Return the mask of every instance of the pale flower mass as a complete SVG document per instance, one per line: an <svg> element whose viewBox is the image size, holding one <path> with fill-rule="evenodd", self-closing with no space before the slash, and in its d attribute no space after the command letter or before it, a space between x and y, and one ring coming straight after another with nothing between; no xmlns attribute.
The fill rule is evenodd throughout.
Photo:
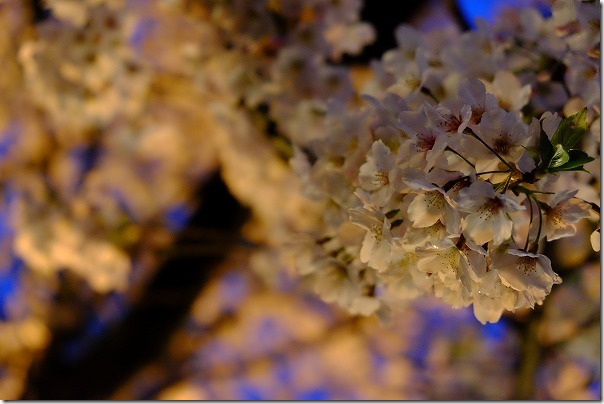
<svg viewBox="0 0 604 404"><path fill-rule="evenodd" d="M475 315L482 323L498 321L503 312L542 304L554 285L562 282L542 250L544 238L549 241L574 235L577 221L599 215L599 199L584 200L576 196L579 189L586 188L592 177L581 172L595 158L578 149L594 150L599 141L599 100L586 94L586 89L599 88L595 39L588 40L593 24L599 24L598 6L584 2L556 1L550 18L541 17L528 7L505 15L505 21L493 26L479 25L476 31L461 33L432 32L427 37L407 26L397 30L398 49L387 52L381 61L371 65L376 74L365 85L364 102L356 103L347 116L327 113L327 131L323 137L299 146L303 153L296 154L296 162L306 156L303 187L322 190L315 199L331 209L323 211L323 227L316 235L324 250L315 259L330 257L356 271L348 271L349 281L363 286L355 289L376 311L390 309L384 294L395 283L405 279L410 298L425 294L438 296L454 307L473 305ZM356 120L356 131L347 137L347 153L333 156L333 138L339 135L328 122L333 119ZM552 84L563 86L564 92L553 99L544 77L551 62L566 67L566 75ZM596 68L587 86L570 85L577 60ZM340 228L350 221L365 231L355 244L341 240ZM541 31L538 41L535 36L532 20L537 20ZM568 178L563 191L556 187L557 178ZM341 211L338 221L325 217L335 209ZM314 283L322 283L322 273L317 266ZM347 307L352 300L348 296L339 303ZM565 31L572 22L571 34Z"/></svg>
<svg viewBox="0 0 604 404"><path fill-rule="evenodd" d="M238 264L276 294L287 274L299 288L351 316L376 319L384 326L396 321L399 312L431 299L462 313L465 307L477 327L488 327L515 313L543 311L549 319L548 296L558 294L571 272L559 265L553 245L586 241L595 252L600 250L600 25L601 5L590 0L531 0L464 29L459 25L406 21L391 32L395 47L364 63L359 55L379 38L379 27L363 20L364 0L0 0L0 265L0 399L21 397L30 366L51 342L59 321L72 321L57 305L64 294L88 303L104 325L122 320L129 306L135 304L184 233L216 238L218 255ZM216 177L246 216L237 232L193 228L190 221L212 197L201 190ZM239 215L234 210L211 217L225 227ZM255 306L233 308L253 312Z"/></svg>

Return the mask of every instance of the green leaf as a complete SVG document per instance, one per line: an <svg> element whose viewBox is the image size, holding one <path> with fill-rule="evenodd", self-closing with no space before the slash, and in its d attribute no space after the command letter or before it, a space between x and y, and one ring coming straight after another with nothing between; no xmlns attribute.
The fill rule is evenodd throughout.
<svg viewBox="0 0 604 404"><path fill-rule="evenodd" d="M399 219L392 222L391 227L391 229L393 229L399 226L404 223L404 221L403 219Z"/></svg>
<svg viewBox="0 0 604 404"><path fill-rule="evenodd" d="M567 152L561 144L556 144L554 154L551 159L548 165L547 169L559 167L565 164L569 161L570 157Z"/></svg>
<svg viewBox="0 0 604 404"><path fill-rule="evenodd" d="M547 168L554 154L554 147L543 129L541 129L540 135L539 146L540 168L544 169Z"/></svg>
<svg viewBox="0 0 604 404"><path fill-rule="evenodd" d="M400 211L400 209L395 209L386 213L385 216L389 219L393 219Z"/></svg>
<svg viewBox="0 0 604 404"><path fill-rule="evenodd" d="M550 171L585 171L582 165L589 163L595 159L589 156L585 152L578 150L571 150L568 154L569 158L568 162L555 168L555 169Z"/></svg>
<svg viewBox="0 0 604 404"><path fill-rule="evenodd" d="M588 128L588 124L586 119L587 115L587 108L584 108L583 110L561 121L552 138L551 142L555 145L560 144L567 152L580 141L587 132Z"/></svg>

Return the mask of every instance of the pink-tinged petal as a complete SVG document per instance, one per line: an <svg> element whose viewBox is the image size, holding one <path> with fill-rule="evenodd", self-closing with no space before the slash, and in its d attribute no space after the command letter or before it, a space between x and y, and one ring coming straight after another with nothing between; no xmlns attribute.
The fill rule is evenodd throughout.
<svg viewBox="0 0 604 404"><path fill-rule="evenodd" d="M458 195L456 201L460 210L466 212L472 212L484 204L487 200L495 197L495 193L493 187L490 183L483 181L476 181L468 187L461 190Z"/></svg>
<svg viewBox="0 0 604 404"><path fill-rule="evenodd" d="M484 102L485 101L486 89L485 85L479 80L475 78L465 78L460 84L458 92L459 99L466 104L470 105L472 109L485 107Z"/></svg>
<svg viewBox="0 0 604 404"><path fill-rule="evenodd" d="M547 241L553 241L561 238L573 236L576 232L576 226L573 224L561 221L559 222L554 222L548 219L545 233Z"/></svg>
<svg viewBox="0 0 604 404"><path fill-rule="evenodd" d="M545 209L545 223L543 232L546 236L548 240L553 240L574 235L576 231L575 223L582 219L590 217L590 206L583 202L571 199L577 191L561 191L554 196L551 200L557 202L554 206Z"/></svg>
<svg viewBox="0 0 604 404"><path fill-rule="evenodd" d="M578 190L566 190L566 189L558 192L552 197L551 202L551 206L555 206L563 203L569 200L575 196L577 194Z"/></svg>
<svg viewBox="0 0 604 404"><path fill-rule="evenodd" d="M349 212L350 218L353 223L367 230L372 230L376 225L380 223L380 221L368 214L366 210L361 208L357 209L351 209Z"/></svg>
<svg viewBox="0 0 604 404"><path fill-rule="evenodd" d="M509 213L526 210L526 207L522 205L512 198L505 195L498 195L498 197L502 202L503 200L504 207L506 212Z"/></svg>

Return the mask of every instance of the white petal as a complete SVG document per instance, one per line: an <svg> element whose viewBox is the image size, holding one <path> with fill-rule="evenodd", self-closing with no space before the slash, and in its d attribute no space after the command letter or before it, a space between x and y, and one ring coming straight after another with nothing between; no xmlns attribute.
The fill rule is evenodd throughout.
<svg viewBox="0 0 604 404"><path fill-rule="evenodd" d="M499 245L505 241L511 236L513 228L513 222L509 218L504 212L500 212L493 216L491 223L489 223L490 228L491 227L493 235L493 240L494 244Z"/></svg>
<svg viewBox="0 0 604 404"><path fill-rule="evenodd" d="M416 196L409 206L407 210L409 218L413 223L413 227L429 227L438 221L442 216L445 203L444 198L438 191L434 191L416 195Z"/></svg>
<svg viewBox="0 0 604 404"><path fill-rule="evenodd" d="M464 218L463 225L463 232L466 237L470 239L478 245L482 245L492 240L493 238L493 232L491 228L485 225L485 221L477 214L470 214Z"/></svg>
<svg viewBox="0 0 604 404"><path fill-rule="evenodd" d="M360 259L362 263L367 263L370 261L373 251L375 244L375 237L371 231L367 231L363 241L360 253Z"/></svg>
<svg viewBox="0 0 604 404"><path fill-rule="evenodd" d="M475 316L483 325L488 322L492 323L496 323L500 318L502 314L504 308L500 300L501 299L494 299L481 294L474 297L473 310Z"/></svg>

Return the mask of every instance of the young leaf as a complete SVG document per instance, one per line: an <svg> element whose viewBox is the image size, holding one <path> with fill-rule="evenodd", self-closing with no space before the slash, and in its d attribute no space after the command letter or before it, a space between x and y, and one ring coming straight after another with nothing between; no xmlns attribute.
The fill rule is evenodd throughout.
<svg viewBox="0 0 604 404"><path fill-rule="evenodd" d="M595 159L589 156L585 152L578 150L571 150L568 154L569 158L568 162L555 168L555 169L549 171L585 171L582 165L589 163Z"/></svg>
<svg viewBox="0 0 604 404"><path fill-rule="evenodd" d="M554 154L554 148L552 144L547 135L542 128L540 134L539 146L540 160L540 168L544 169L547 168Z"/></svg>
<svg viewBox="0 0 604 404"><path fill-rule="evenodd" d="M393 219L400 211L400 209L395 209L390 211L385 214L388 219Z"/></svg>
<svg viewBox="0 0 604 404"><path fill-rule="evenodd" d="M587 114L587 108L584 108L583 110L569 117L562 120L559 125L551 140L554 145L560 144L567 152L580 141L587 132L588 128L588 124L586 120Z"/></svg>
<svg viewBox="0 0 604 404"><path fill-rule="evenodd" d="M567 163L570 159L569 155L560 143L555 145L555 150L554 154L549 163L547 169L555 168L563 165Z"/></svg>
<svg viewBox="0 0 604 404"><path fill-rule="evenodd" d="M402 219L398 219L391 223L391 228L393 229L399 226L404 223L404 220Z"/></svg>

